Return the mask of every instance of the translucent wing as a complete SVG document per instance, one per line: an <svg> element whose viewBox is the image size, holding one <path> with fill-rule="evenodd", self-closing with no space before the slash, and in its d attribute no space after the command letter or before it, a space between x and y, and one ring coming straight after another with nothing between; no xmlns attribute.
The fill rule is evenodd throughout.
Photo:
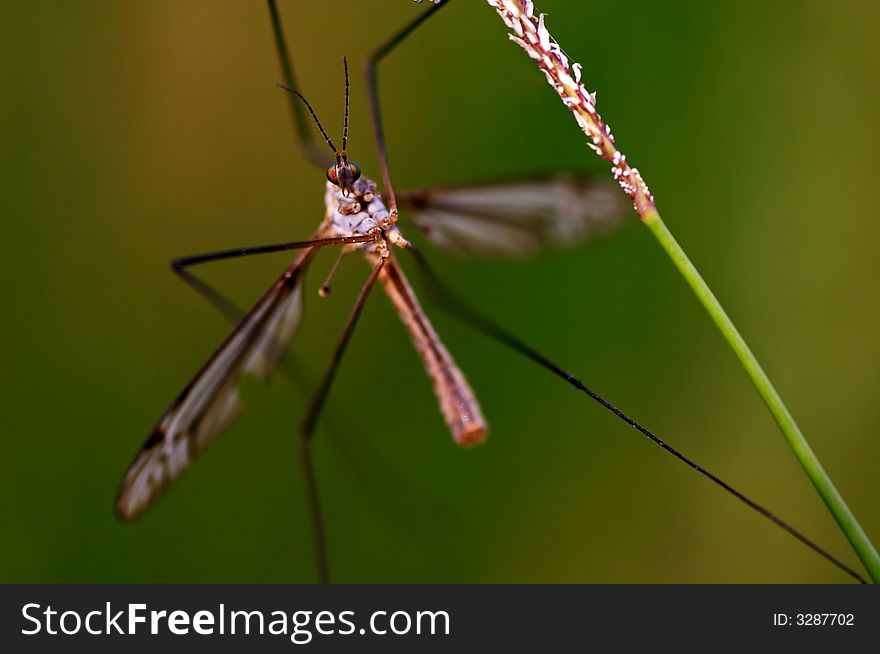
<svg viewBox="0 0 880 654"><path fill-rule="evenodd" d="M622 222L626 205L616 185L581 176L561 174L552 176L406 191L398 194L398 204L411 214L416 224L435 246L463 255L493 257L526 257L544 250L573 246L607 233Z"/></svg>
<svg viewBox="0 0 880 654"><path fill-rule="evenodd" d="M299 325L302 313L302 276L316 249L304 250L249 312L164 412L132 463L120 487L116 506L117 514L124 519L131 519L145 510L174 479L190 466L196 457L236 416L241 407L237 388L242 376L249 373L261 378L267 378Z"/></svg>

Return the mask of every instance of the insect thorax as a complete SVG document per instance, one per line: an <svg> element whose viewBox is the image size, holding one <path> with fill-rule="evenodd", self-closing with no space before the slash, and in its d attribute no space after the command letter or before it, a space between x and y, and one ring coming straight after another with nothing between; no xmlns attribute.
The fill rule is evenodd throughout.
<svg viewBox="0 0 880 654"><path fill-rule="evenodd" d="M326 218L335 234L340 236L357 235L367 235L377 228L384 229L388 227L389 213L376 189L376 182L363 177L353 184L348 195L344 195L341 188L327 181L325 194Z"/></svg>

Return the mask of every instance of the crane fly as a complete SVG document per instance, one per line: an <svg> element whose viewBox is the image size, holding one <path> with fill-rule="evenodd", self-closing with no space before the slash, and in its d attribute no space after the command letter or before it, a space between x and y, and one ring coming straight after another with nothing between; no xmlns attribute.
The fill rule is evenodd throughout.
<svg viewBox="0 0 880 654"><path fill-rule="evenodd" d="M439 305L462 321L538 364L597 402L659 446L768 519L845 572L864 583L859 574L772 513L685 456L527 344L464 302L434 274L423 254L406 239L398 226L399 210L404 209L430 244L465 255L523 257L545 249L575 245L612 229L622 216L622 203L611 184L567 174L396 192L391 182L378 97L377 68L380 61L449 0L441 0L402 29L374 52L365 65L368 97L383 189L348 158L349 104L350 89L348 63L344 57L345 92L341 148L337 148L311 104L298 89L275 1L267 0L284 81L278 85L288 92L295 128L307 159L325 169L325 217L307 240L218 251L174 259L173 270L238 324L166 409L130 465L116 497L117 516L128 521L145 511L242 409L237 386L245 374L268 379L303 319L303 276L320 249L338 247L339 255L319 292L326 296L333 273L346 253L360 252L371 269L356 299L298 432L315 547L318 579L329 582L325 535L311 448L312 437L345 350L372 289L378 282L393 304L429 376L446 426L456 444L467 448L485 440L489 427L472 387L434 329L394 253L408 250ZM292 262L249 311L241 315L224 296L188 270L192 266L219 260L282 251L298 251ZM332 154L330 166L311 134L306 111Z"/></svg>

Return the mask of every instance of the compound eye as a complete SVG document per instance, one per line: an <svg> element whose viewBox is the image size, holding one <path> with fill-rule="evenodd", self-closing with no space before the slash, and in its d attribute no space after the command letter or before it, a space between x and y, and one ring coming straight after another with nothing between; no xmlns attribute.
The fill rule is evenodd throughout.
<svg viewBox="0 0 880 654"><path fill-rule="evenodd" d="M326 177L328 181L335 185L339 184L337 173L337 168L335 164L327 168L326 173Z"/></svg>
<svg viewBox="0 0 880 654"><path fill-rule="evenodd" d="M351 173L351 181L352 183L356 181L360 178L361 174L361 169L359 165L353 162L349 162L348 165L350 169Z"/></svg>

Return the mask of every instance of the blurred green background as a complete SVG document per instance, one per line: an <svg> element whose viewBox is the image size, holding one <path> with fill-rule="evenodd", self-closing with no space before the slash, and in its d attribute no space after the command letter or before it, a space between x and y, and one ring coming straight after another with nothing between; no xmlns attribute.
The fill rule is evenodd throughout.
<svg viewBox="0 0 880 654"><path fill-rule="evenodd" d="M223 318L169 272L167 261L182 254L306 237L322 217L323 175L300 160L291 128L263 1L35 2L20 0L0 4L0 206L3 228L2 403L0 414L0 580L8 582L311 582L314 566L294 437L305 397L282 376L243 388L248 410L154 509L134 524L117 523L111 510L118 481L160 412L229 330ZM878 465L880 458L880 257L880 185L880 60L876 57L880 6L870 2L687 3L541 0L551 31L583 70L621 147L644 174L668 223L732 314L867 532L879 540ZM389 304L380 292L371 298L333 391L316 444L334 580L354 582L844 582L847 577L552 376L434 311L430 315L480 397L493 429L487 445L465 452L452 445L419 360ZM852 563L857 563L735 359L657 245L633 217L631 226L601 244L520 264L464 261L432 252L435 267L470 299L670 442ZM395 184L410 187L555 168L606 172L532 63L508 41L501 21L482 1L456 1L414 35L380 72ZM319 2L280 2L302 87L334 135L340 130L343 52L355 62L350 153L368 175L378 177L359 63L368 51L426 6L402 0ZM325 362L367 267L353 258L344 265L329 301L312 295L333 255L325 252L312 272L307 318L295 345L302 366L314 379ZM217 264L205 274L243 304L255 299L289 259L273 256Z"/></svg>

